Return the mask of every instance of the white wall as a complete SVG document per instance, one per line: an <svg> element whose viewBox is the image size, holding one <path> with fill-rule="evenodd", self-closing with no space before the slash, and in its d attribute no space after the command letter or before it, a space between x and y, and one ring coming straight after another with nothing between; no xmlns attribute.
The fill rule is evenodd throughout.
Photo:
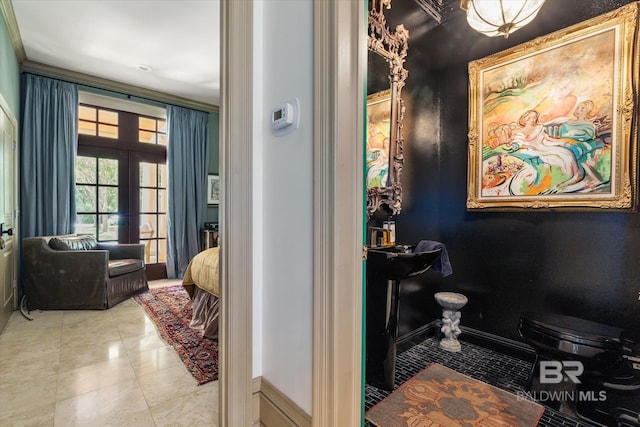
<svg viewBox="0 0 640 427"><path fill-rule="evenodd" d="M254 138L255 154L254 205L256 220L254 232L260 236L255 240L261 247L261 259L255 259L254 314L254 376L262 376L290 398L306 412L311 414L312 368L312 336L313 198L312 142L313 46L313 0L257 0L254 27L255 34L254 68L256 83L254 87L256 125ZM271 111L280 104L296 97L300 99L301 111L300 128L291 134L276 138L272 133L269 120Z"/></svg>
<svg viewBox="0 0 640 427"><path fill-rule="evenodd" d="M254 5L253 58L254 64L253 80L254 78L253 105L253 126L254 130L253 143L253 239L254 243L253 252L253 284L252 295L253 309L252 313L253 353L252 361L254 378L262 375L262 337L263 333L262 324L263 248L263 221L262 217L263 203L263 147L264 143L263 132L263 112L262 93L264 88L263 81L263 10L264 1L256 1Z"/></svg>

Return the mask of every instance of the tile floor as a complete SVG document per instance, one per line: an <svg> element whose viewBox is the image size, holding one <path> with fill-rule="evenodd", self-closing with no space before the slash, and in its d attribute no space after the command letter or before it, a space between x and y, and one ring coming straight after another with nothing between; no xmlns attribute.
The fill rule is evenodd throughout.
<svg viewBox="0 0 640 427"><path fill-rule="evenodd" d="M524 392L527 378L531 368L531 362L525 361L469 343L462 341L463 351L456 353L448 352L440 349L438 339L432 337L398 354L396 364L396 375L395 388L409 379L432 363L438 363L448 367L468 376L513 393ZM592 427L592 423L578 419L547 407L537 426L542 427ZM366 384L365 391L365 410L371 408L391 393ZM372 423L365 421L365 427L373 427Z"/></svg>
<svg viewBox="0 0 640 427"><path fill-rule="evenodd" d="M194 426L202 427L218 425L218 381L199 386L170 346L163 342L142 308L134 300L130 299L108 310L100 311L31 311L34 321L29 321L15 311L0 338L0 426ZM165 286L177 283L170 281L149 282L151 287Z"/></svg>

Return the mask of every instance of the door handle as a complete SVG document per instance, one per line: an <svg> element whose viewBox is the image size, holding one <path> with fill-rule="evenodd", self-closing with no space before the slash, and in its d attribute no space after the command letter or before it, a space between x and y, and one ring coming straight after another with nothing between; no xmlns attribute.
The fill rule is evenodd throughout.
<svg viewBox="0 0 640 427"><path fill-rule="evenodd" d="M6 230L4 230L4 223L0 223L0 236L6 234L10 236L14 235L13 234L13 228L9 228Z"/></svg>

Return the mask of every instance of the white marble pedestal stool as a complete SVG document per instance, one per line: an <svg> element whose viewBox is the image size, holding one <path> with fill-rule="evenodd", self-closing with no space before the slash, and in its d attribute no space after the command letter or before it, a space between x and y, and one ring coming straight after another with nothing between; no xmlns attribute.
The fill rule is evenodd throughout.
<svg viewBox="0 0 640 427"><path fill-rule="evenodd" d="M459 325L461 316L459 309L466 305L468 301L467 297L459 293L449 292L437 292L434 296L437 303L443 307L443 317L441 330L445 335L440 342L440 347L445 350L452 352L457 352L461 351L461 345L457 338L461 332Z"/></svg>

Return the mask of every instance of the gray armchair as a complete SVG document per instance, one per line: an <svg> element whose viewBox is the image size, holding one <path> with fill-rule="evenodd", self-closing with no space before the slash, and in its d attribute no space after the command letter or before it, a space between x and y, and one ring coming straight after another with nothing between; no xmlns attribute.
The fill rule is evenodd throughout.
<svg viewBox="0 0 640 427"><path fill-rule="evenodd" d="M145 271L143 244L105 244L97 243L94 237L89 235L63 235L23 238L23 264L28 309L108 309L137 293L148 289Z"/></svg>

